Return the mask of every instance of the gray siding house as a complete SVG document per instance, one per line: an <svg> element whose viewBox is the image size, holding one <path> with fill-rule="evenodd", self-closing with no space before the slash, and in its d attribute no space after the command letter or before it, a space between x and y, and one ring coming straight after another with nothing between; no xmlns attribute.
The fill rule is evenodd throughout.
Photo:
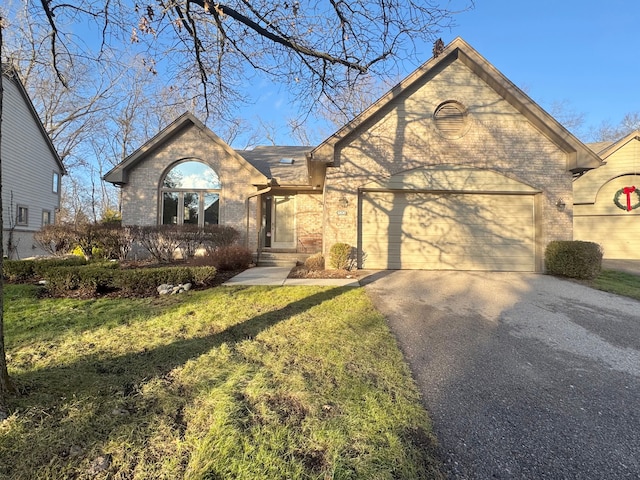
<svg viewBox="0 0 640 480"><path fill-rule="evenodd" d="M26 91L15 70L2 66L2 81L3 89L1 154L2 162L3 247L3 252L6 258L21 259L46 253L35 243L33 236L44 225L54 223L56 214L60 206L61 177L66 173L63 165Z"/></svg>

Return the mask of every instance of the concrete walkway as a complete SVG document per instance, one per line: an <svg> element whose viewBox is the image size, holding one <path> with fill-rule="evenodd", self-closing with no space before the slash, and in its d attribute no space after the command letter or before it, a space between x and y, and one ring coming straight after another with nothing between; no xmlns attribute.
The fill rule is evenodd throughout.
<svg viewBox="0 0 640 480"><path fill-rule="evenodd" d="M221 285L261 285L284 286L298 286L302 285L321 286L340 286L359 287L361 283L356 279L317 279L311 278L307 279L303 278L287 278L291 270L291 267L256 267L247 269Z"/></svg>

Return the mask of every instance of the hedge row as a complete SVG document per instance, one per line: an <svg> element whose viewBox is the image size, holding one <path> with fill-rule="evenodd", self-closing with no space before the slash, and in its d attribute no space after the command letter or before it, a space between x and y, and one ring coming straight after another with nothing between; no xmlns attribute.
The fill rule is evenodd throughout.
<svg viewBox="0 0 640 480"><path fill-rule="evenodd" d="M44 277L46 281L46 287L50 294L56 296L66 296L73 292L80 295L87 296L113 291L117 291L122 295L148 296L156 294L158 286L162 284L178 284L191 283L197 286L206 287L212 285L216 275L215 267L189 267L183 266L136 269L117 269L104 264L98 264L79 267L73 267L65 266L49 269Z"/></svg>
<svg viewBox="0 0 640 480"><path fill-rule="evenodd" d="M71 257L69 258L58 258L31 260L4 260L3 265L3 271L4 279L13 283L24 283L37 281L44 278L50 269L60 267L76 267L86 265L87 261L81 257Z"/></svg>
<svg viewBox="0 0 640 480"><path fill-rule="evenodd" d="M76 248L88 259L99 258L123 260L127 259L134 245L139 245L148 251L149 255L159 262L172 263L178 251L183 259L193 258L199 249L203 249L210 253L220 248L232 245L239 239L240 235L236 229L225 225L208 225L201 227L194 225L125 226L115 223L94 224L89 222L80 224L49 225L36 232L34 238L43 249L52 255L66 255Z"/></svg>

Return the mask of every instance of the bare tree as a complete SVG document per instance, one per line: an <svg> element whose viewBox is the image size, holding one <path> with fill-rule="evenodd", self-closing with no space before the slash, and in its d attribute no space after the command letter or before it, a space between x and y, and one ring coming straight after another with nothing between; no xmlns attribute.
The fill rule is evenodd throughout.
<svg viewBox="0 0 640 480"><path fill-rule="evenodd" d="M589 135L589 139L595 142L616 141L624 137L632 132L640 129L640 112L631 112L626 114L618 124L613 124L609 121L605 120L597 127L590 129Z"/></svg>
<svg viewBox="0 0 640 480"><path fill-rule="evenodd" d="M231 0L227 3L204 0L167 0L142 4L124 0L105 2L86 0L67 2L56 0L27 1L32 22L48 25L53 65L61 82L66 83L66 71L79 53L101 57L114 48L113 39L130 40L144 58L149 70L169 73L174 84L186 89L198 85L207 111L212 112L211 106L224 107L226 102L238 99L238 87L244 85L248 77L258 72L289 86L305 108L310 108L322 99L329 98L356 85L362 76L372 72L381 77L393 73L397 61L416 54L416 45L421 42L432 43L443 28L450 27L454 12L449 1L444 8L437 1L414 0L332 0L328 2L299 1L273 2L269 0ZM96 46L84 45L70 34L83 22L94 27L101 40ZM471 7L473 2L460 0L460 11Z"/></svg>
<svg viewBox="0 0 640 480"><path fill-rule="evenodd" d="M575 135L579 137L583 137L583 130L585 122L585 113L576 111L566 99L562 101L556 101L552 102L549 108L549 113L565 127Z"/></svg>

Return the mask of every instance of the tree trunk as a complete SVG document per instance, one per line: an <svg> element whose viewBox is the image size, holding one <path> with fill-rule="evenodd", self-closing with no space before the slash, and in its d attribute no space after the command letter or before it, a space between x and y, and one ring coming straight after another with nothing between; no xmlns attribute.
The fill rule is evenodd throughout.
<svg viewBox="0 0 640 480"><path fill-rule="evenodd" d="M2 143L2 125L3 103L3 79L4 69L1 64L3 43L2 38L3 24L4 20L0 15L0 421L6 416L7 406L7 397L13 388L8 372L6 358L4 336L4 328L3 275L3 258L4 254L3 247L3 229L2 206L2 151L1 147Z"/></svg>

